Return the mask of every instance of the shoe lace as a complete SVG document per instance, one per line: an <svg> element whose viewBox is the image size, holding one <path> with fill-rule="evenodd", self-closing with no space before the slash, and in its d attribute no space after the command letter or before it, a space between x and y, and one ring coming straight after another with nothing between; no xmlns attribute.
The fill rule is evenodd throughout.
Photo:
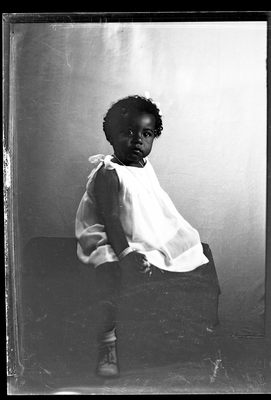
<svg viewBox="0 0 271 400"><path fill-rule="evenodd" d="M102 365L105 364L115 364L117 363L116 354L115 344L108 344L100 348L101 354L100 364Z"/></svg>

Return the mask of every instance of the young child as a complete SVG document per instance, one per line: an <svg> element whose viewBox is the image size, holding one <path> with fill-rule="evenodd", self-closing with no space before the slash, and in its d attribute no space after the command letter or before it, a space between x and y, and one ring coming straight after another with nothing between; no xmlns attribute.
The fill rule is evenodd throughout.
<svg viewBox="0 0 271 400"><path fill-rule="evenodd" d="M138 96L130 96L116 102L108 111L103 122L103 130L114 151L113 155L98 155L89 158L90 162L96 164L88 179L86 191L80 203L76 217L76 236L78 240L78 257L85 263L95 267L97 304L100 305L98 327L99 355L97 369L97 375L104 377L118 377L119 371L117 358L115 329L117 320L118 296L122 288L123 277L128 270L137 285L143 279L172 279L172 275L187 271L191 271L208 262L203 249L198 232L181 216L168 196L162 188L147 157L151 152L154 140L159 137L163 128L160 112L153 100ZM160 275L157 271L165 272Z"/></svg>

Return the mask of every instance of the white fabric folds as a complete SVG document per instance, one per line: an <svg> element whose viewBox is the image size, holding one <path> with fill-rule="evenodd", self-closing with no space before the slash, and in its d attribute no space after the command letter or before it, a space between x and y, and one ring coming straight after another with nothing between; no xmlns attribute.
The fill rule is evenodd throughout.
<svg viewBox="0 0 271 400"><path fill-rule="evenodd" d="M89 177L85 193L82 198L77 211L75 225L75 233L78 240L77 254L80 260L95 267L105 262L118 261L117 257L108 241L104 226L98 221L97 212L97 206L94 194L94 184L97 171L103 165L108 169L115 169L119 179L120 185L119 199L120 205L120 218L129 244L132 248L145 254L152 264L161 269L174 272L189 271L209 262L205 255L204 255L198 231L191 226L180 214L167 194L162 188L148 159L144 168L124 166L112 162L112 156L96 155L88 160L95 165Z"/></svg>

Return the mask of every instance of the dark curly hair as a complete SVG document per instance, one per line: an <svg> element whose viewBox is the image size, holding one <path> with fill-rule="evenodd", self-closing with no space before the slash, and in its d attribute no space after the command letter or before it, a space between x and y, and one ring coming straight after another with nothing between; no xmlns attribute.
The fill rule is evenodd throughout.
<svg viewBox="0 0 271 400"><path fill-rule="evenodd" d="M136 95L134 96L129 96L119 100L110 107L105 116L103 120L103 129L106 135L106 139L110 142L111 138L111 134L116 128L118 124L120 118L128 114L136 112L143 112L151 114L155 117L155 130L154 137L156 138L160 136L163 129L162 119L160 111L154 102L150 98L146 98L141 96Z"/></svg>

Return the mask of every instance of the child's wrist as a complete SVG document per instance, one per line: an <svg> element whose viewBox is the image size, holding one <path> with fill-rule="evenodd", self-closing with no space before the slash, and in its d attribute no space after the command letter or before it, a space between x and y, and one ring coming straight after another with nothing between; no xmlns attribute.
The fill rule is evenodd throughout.
<svg viewBox="0 0 271 400"><path fill-rule="evenodd" d="M118 256L119 260L121 261L130 253L135 251L130 247L128 247L124 249Z"/></svg>

